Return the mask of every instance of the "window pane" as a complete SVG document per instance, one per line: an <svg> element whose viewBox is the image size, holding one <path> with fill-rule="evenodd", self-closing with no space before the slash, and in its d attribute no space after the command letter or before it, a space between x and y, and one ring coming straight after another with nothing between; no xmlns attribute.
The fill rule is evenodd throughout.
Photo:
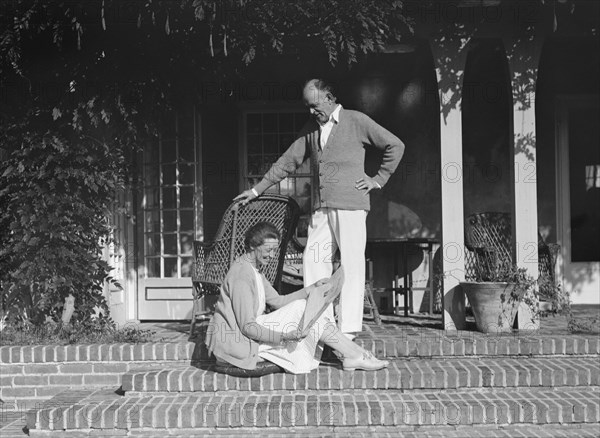
<svg viewBox="0 0 600 438"><path fill-rule="evenodd" d="M164 278L173 277L178 277L177 266L177 258L169 258L165 257L164 260Z"/></svg>
<svg viewBox="0 0 600 438"><path fill-rule="evenodd" d="M154 210L150 211L145 211L145 226L144 230L147 232L156 232L156 233L160 232L160 216L158 210Z"/></svg>
<svg viewBox="0 0 600 438"><path fill-rule="evenodd" d="M183 257L181 260L181 277L191 277L192 273L193 265L193 258L189 257Z"/></svg>
<svg viewBox="0 0 600 438"><path fill-rule="evenodd" d="M286 178L280 182L280 193L284 195L291 196L295 195L295 179L293 178Z"/></svg>
<svg viewBox="0 0 600 438"><path fill-rule="evenodd" d="M176 232L177 230L177 211L163 211L163 231L166 232Z"/></svg>
<svg viewBox="0 0 600 438"><path fill-rule="evenodd" d="M173 164L162 165L163 177L163 185L175 185L176 183L176 166L177 165Z"/></svg>
<svg viewBox="0 0 600 438"><path fill-rule="evenodd" d="M161 245L160 234L146 234L146 256L157 256L161 254Z"/></svg>
<svg viewBox="0 0 600 438"><path fill-rule="evenodd" d="M194 230L194 214L192 210L182 210L180 213L181 224L180 231L189 231L193 232Z"/></svg>
<svg viewBox="0 0 600 438"><path fill-rule="evenodd" d="M248 158L248 175L261 175L262 164L262 160L260 156L254 155L249 155Z"/></svg>
<svg viewBox="0 0 600 438"><path fill-rule="evenodd" d="M164 254L173 255L177 255L178 251L177 250L177 235L175 234L166 234L163 236L164 246Z"/></svg>
<svg viewBox="0 0 600 438"><path fill-rule="evenodd" d="M191 162L191 163L195 162L194 146L194 142L193 138L179 139L179 155L180 161Z"/></svg>
<svg viewBox="0 0 600 438"><path fill-rule="evenodd" d="M292 113L283 113L279 115L279 132L295 133L294 122L294 114Z"/></svg>
<svg viewBox="0 0 600 438"><path fill-rule="evenodd" d="M180 208L188 208L193 209L194 205L194 188L190 186L185 186L187 187L180 187Z"/></svg>
<svg viewBox="0 0 600 438"><path fill-rule="evenodd" d="M159 198L159 191L158 187L153 189L146 189L145 191L144 208L158 208L159 206L160 199Z"/></svg>
<svg viewBox="0 0 600 438"><path fill-rule="evenodd" d="M147 279L148 278L153 278L160 277L160 258L146 258Z"/></svg>
<svg viewBox="0 0 600 438"><path fill-rule="evenodd" d="M310 178L304 177L297 177L299 178L295 178L296 182L296 188L295 195L298 196L310 196L311 192L311 183Z"/></svg>
<svg viewBox="0 0 600 438"><path fill-rule="evenodd" d="M162 163L168 163L176 161L176 144L175 140L166 140L162 142Z"/></svg>
<svg viewBox="0 0 600 438"><path fill-rule="evenodd" d="M310 215L300 216L297 228L297 236L302 238L306 238L308 234L308 228L310 221Z"/></svg>
<svg viewBox="0 0 600 438"><path fill-rule="evenodd" d="M183 255L191 255L193 250L193 235L191 234L181 234L180 237L180 254Z"/></svg>
<svg viewBox="0 0 600 438"><path fill-rule="evenodd" d="M177 188L174 187L170 188L164 188L162 189L163 197L163 208L166 209L173 209L177 208L176 199L176 189Z"/></svg>
<svg viewBox="0 0 600 438"><path fill-rule="evenodd" d="M278 154L279 150L278 138L277 134L265 134L263 138L263 142L264 152L266 154Z"/></svg>
<svg viewBox="0 0 600 438"><path fill-rule="evenodd" d="M258 154L262 153L262 139L261 135L249 134L247 138L247 153L250 154Z"/></svg>
<svg viewBox="0 0 600 438"><path fill-rule="evenodd" d="M195 166L192 164L179 164L179 184L194 184L195 180L195 176L194 174L195 170Z"/></svg>
<svg viewBox="0 0 600 438"><path fill-rule="evenodd" d="M250 133L259 133L262 131L261 124L261 114L248 114L247 119L247 131Z"/></svg>
<svg viewBox="0 0 600 438"><path fill-rule="evenodd" d="M265 113L267 114L263 114L263 131L266 133L275 133L278 131L277 114L275 113Z"/></svg>
<svg viewBox="0 0 600 438"><path fill-rule="evenodd" d="M178 138L193 138L194 134L194 123L193 112L189 111L181 115L178 119L178 130L177 134Z"/></svg>
<svg viewBox="0 0 600 438"><path fill-rule="evenodd" d="M176 136L175 125L176 121L175 118L175 114L169 112L165 117L163 121L162 126L161 132L164 139L172 139Z"/></svg>
<svg viewBox="0 0 600 438"><path fill-rule="evenodd" d="M147 186L157 186L160 184L159 175L159 168L158 164L149 165L145 166L144 173L144 184Z"/></svg>
<svg viewBox="0 0 600 438"><path fill-rule="evenodd" d="M144 162L148 164L159 164L159 145L158 138L147 143L144 152Z"/></svg>

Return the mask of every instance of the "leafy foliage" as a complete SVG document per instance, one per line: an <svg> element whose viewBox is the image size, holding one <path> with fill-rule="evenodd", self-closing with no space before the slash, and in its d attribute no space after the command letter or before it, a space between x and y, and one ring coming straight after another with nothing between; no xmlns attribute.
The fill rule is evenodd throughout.
<svg viewBox="0 0 600 438"><path fill-rule="evenodd" d="M95 308L106 311L106 304L102 294L104 280L109 278L109 266L101 258L101 246L105 244L110 233L107 215L116 191L123 183L120 169L124 158L109 149L107 145L82 136L72 135L70 139L52 134L39 134L17 130L8 134L4 140L10 143L20 142L20 147L14 149L10 156L0 164L1 181L0 202L3 206L0 212L0 282L2 286L3 310L15 321L28 320L34 323L42 323L48 315L57 320L64 298L71 294L76 298L76 322L91 318Z"/></svg>
<svg viewBox="0 0 600 438"><path fill-rule="evenodd" d="M53 321L43 325L21 324L15 324L3 330L1 334L2 345L52 345L85 344L128 343L140 343L158 341L155 331L140 328L133 324L128 324L123 327L118 327L109 317L101 316L75 325L63 325Z"/></svg>

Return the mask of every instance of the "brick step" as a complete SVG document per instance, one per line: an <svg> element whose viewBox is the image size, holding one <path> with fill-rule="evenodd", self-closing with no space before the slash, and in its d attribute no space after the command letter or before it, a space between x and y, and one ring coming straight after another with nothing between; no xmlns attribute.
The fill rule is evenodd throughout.
<svg viewBox="0 0 600 438"><path fill-rule="evenodd" d="M589 358L485 358L392 360L389 368L375 372L356 371L352 372L342 370L340 365L321 365L318 369L307 375L295 375L282 373L253 378L238 378L214 372L213 366L187 367L147 371L130 372L122 376L122 390L128 393L173 393L227 391L306 390L379 389L396 389L400 390L427 389L529 387L600 386L600 360Z"/></svg>
<svg viewBox="0 0 600 438"><path fill-rule="evenodd" d="M506 334L487 334L471 331L446 332L442 330L410 329L389 325L382 328L376 327L366 327L370 330L359 333L355 342L378 355L392 358L397 357L507 356L600 355L600 337L596 334L566 335L550 335L533 332L518 332ZM44 365L48 368L43 373L53 373L49 368L70 365L69 363L112 364L117 367L131 363L156 362L207 361L209 357L204 341L204 335L200 334L194 338L194 343L186 341L139 344L50 345L46 346L0 346L0 362L21 375L24 366L31 364Z"/></svg>
<svg viewBox="0 0 600 438"><path fill-rule="evenodd" d="M177 429L173 431L146 429L116 432L106 435L104 431L91 430L87 431L32 431L31 436L63 436L73 438L101 436L119 437L123 436L149 438L163 438L167 436L171 438L203 438L207 436L238 438L247 438L260 432L261 438L278 438L289 435L299 438L321 438L325 437L336 438L397 438L401 436L409 436L413 438L463 438L467 437L490 438L512 438L516 437L527 438L598 438L599 428L597 424L538 425L516 424L502 426L492 425L423 427L401 426L354 426L350 427L338 426L332 427L294 428L278 428L272 427L267 430L250 427L245 427L233 430L226 428L214 428L209 430L187 429ZM19 438L24 437L23 432L5 435L3 430L2 438Z"/></svg>
<svg viewBox="0 0 600 438"><path fill-rule="evenodd" d="M374 328L370 331L360 333L355 340L357 344L381 357L393 358L470 357L475 356L479 357L488 356L496 357L513 356L529 357L534 356L546 357L551 356L600 356L600 337L592 334L572 335L544 335L528 331L509 333L487 334L471 331L445 332L441 330L413 330L387 327L379 332ZM200 362L210 358L203 337L199 336L194 339L196 343L193 361Z"/></svg>
<svg viewBox="0 0 600 438"><path fill-rule="evenodd" d="M167 433L178 434L178 429L194 429L197 434L209 433L216 428L231 428L252 427L268 433L269 428L296 428L307 430L317 427L387 426L433 428L463 425L560 424L600 423L600 387L584 388L534 389L507 389L468 391L437 391L421 392L349 390L337 391L267 391L256 393L244 391L230 393L120 396L113 391L91 391L86 397L67 401L49 401L40 409L27 412L27 426L30 431L97 430L114 430L115 434L129 431L143 434L144 430L163 430Z"/></svg>
<svg viewBox="0 0 600 438"><path fill-rule="evenodd" d="M595 356L600 355L600 337L596 335L539 335L534 332L521 332L498 334L486 334L470 331L459 331L455 332L433 331L399 330L390 334L390 329L380 334L373 329L373 333L361 333L354 341L364 348L375 353L378 357L397 358L428 357L503 356L543 356Z"/></svg>

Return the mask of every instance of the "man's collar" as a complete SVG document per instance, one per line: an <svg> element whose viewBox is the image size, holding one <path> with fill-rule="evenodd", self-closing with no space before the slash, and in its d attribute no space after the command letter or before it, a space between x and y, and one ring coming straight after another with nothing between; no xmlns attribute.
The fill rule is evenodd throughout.
<svg viewBox="0 0 600 438"><path fill-rule="evenodd" d="M337 105L337 106L331 114L329 119L331 122L332 118L335 122L335 123L339 123L339 118L340 110L342 109L342 105L340 104Z"/></svg>

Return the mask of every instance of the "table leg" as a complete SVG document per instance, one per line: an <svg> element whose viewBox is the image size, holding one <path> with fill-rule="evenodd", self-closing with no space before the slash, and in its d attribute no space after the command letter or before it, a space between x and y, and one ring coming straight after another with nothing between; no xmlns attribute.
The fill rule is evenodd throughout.
<svg viewBox="0 0 600 438"><path fill-rule="evenodd" d="M428 277L429 285L429 314L433 316L433 304L435 297L435 293L433 273L433 247L432 243L427 245L428 257L428 269L429 273Z"/></svg>
<svg viewBox="0 0 600 438"><path fill-rule="evenodd" d="M408 316L409 306L408 308L409 302L410 286L408 268L408 256L407 245L401 245L402 249L403 265L403 282L404 304L404 316Z"/></svg>
<svg viewBox="0 0 600 438"><path fill-rule="evenodd" d="M409 308L408 308L410 313L414 313L413 304L413 283L412 270L409 274L409 285L407 291L409 295L408 300L409 298Z"/></svg>

